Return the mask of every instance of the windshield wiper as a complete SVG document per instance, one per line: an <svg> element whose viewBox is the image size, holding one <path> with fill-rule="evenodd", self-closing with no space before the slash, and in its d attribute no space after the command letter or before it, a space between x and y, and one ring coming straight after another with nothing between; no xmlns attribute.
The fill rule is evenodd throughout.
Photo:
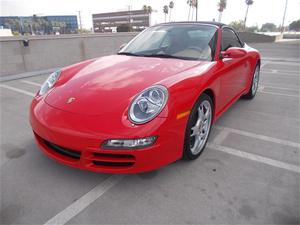
<svg viewBox="0 0 300 225"><path fill-rule="evenodd" d="M136 54L129 52L119 52L116 54L121 55L134 56L144 56L142 55Z"/></svg>
<svg viewBox="0 0 300 225"><path fill-rule="evenodd" d="M176 59L191 60L195 60L195 59L190 57L176 56L168 54L150 54L148 55L142 55L145 57L151 57L166 58L172 58Z"/></svg>
<svg viewBox="0 0 300 225"><path fill-rule="evenodd" d="M197 60L197 59L190 57L177 56L166 54L137 54L129 52L120 52L116 54L121 55L134 56L145 57L149 57L166 58L181 59L184 60Z"/></svg>

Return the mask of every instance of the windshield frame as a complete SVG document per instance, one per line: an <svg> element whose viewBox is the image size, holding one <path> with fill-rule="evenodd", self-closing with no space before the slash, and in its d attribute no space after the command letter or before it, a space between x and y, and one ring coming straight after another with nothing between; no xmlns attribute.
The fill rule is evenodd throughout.
<svg viewBox="0 0 300 225"><path fill-rule="evenodd" d="M161 55L162 56L161 58L175 58L184 60L199 61L215 61L215 57L217 53L217 48L219 32L219 27L215 25L211 24L195 22L181 22L177 23L172 22L174 23L168 23L158 24L145 29L137 35L128 43L121 49L119 50L117 54L122 55L126 55L126 53L128 53L128 55L140 57L159 57L159 55ZM126 52L127 47L131 45L138 38L145 32L149 30L150 29L157 27L170 26L181 26L183 27L188 25L199 26L208 26L214 28L215 28L215 32L212 37L213 42L211 48L212 53L211 58L211 60L208 60L201 58L198 59L190 57L184 57L176 56L169 55L170 57L167 57L168 56L166 53L165 57L163 57L163 56L164 55L158 54L158 56L154 55L136 54L138 52L132 53L130 52Z"/></svg>

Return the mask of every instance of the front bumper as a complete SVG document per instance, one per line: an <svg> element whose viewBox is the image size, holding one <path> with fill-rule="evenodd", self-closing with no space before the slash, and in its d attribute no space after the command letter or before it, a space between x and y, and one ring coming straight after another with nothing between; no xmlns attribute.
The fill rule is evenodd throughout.
<svg viewBox="0 0 300 225"><path fill-rule="evenodd" d="M30 115L30 122L38 145L43 152L49 157L63 164L77 168L96 172L119 173L138 173L153 170L168 164L181 158L184 140L184 135L186 123L186 119L176 120L172 120L169 118L157 118L146 124L142 125L133 125L125 118L120 119L120 116L116 116L112 114L108 118L103 116L88 116L70 113L52 107L48 105L41 99L35 98L31 104ZM127 138L125 139L149 137L147 136L158 136L156 142L151 146L142 149L128 150L124 150L102 149L101 146L103 142L109 139Z"/></svg>

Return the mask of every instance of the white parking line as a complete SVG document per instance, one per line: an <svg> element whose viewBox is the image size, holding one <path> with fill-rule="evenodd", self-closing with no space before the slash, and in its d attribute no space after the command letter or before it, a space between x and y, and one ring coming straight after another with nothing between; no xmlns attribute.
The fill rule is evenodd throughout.
<svg viewBox="0 0 300 225"><path fill-rule="evenodd" d="M295 90L299 90L299 88L297 84L295 82L295 85L286 84L280 83L282 86L283 87L276 86L279 84L274 82L269 82L263 81L265 82L260 82L260 85L266 86L270 86L282 88L287 88Z"/></svg>
<svg viewBox="0 0 300 225"><path fill-rule="evenodd" d="M293 62L283 61L263 61L269 64L284 65L299 67L299 62L297 61Z"/></svg>
<svg viewBox="0 0 300 225"><path fill-rule="evenodd" d="M283 70L267 69L263 69L265 70L261 70L261 72L270 73L277 73L281 74L279 73L288 74L299 74L300 72L300 71L292 70Z"/></svg>
<svg viewBox="0 0 300 225"><path fill-rule="evenodd" d="M276 160L265 157L250 153L245 152L235 149L227 147L209 143L208 142L207 147L208 147L215 150L227 153L233 155L243 158L270 165L275 167L284 169L295 172L300 173L300 167L298 166L286 163Z"/></svg>
<svg viewBox="0 0 300 225"><path fill-rule="evenodd" d="M213 144L220 145L221 145L223 141L227 138L230 133L230 131L228 130L222 129L220 133L214 138Z"/></svg>
<svg viewBox="0 0 300 225"><path fill-rule="evenodd" d="M284 77L298 77L300 76L299 74L283 73L279 73L272 71L261 71L261 74L267 76L272 76L272 75Z"/></svg>
<svg viewBox="0 0 300 225"><path fill-rule="evenodd" d="M222 130L226 130L232 133L243 135L249 137L255 138L258 139L275 143L288 146L298 148L300 151L300 143L292 142L293 141L284 140L276 138L263 135L253 133L237 129L230 128L221 126L216 126L215 124L214 128L220 129Z"/></svg>
<svg viewBox="0 0 300 225"><path fill-rule="evenodd" d="M34 97L35 95L35 94L21 89L9 86L10 85L0 84L0 88L1 87L11 90L24 94L29 96Z"/></svg>
<svg viewBox="0 0 300 225"><path fill-rule="evenodd" d="M35 82L25 80L21 80L20 82L28 84L35 86L41 87L42 84Z"/></svg>
<svg viewBox="0 0 300 225"><path fill-rule="evenodd" d="M281 96L289 97L300 98L300 95L285 94L281 93L266 91L262 90L258 90L258 92L266 94L276 95Z"/></svg>
<svg viewBox="0 0 300 225"><path fill-rule="evenodd" d="M262 64L261 62L260 70L265 66L266 66L268 62L263 62Z"/></svg>
<svg viewBox="0 0 300 225"><path fill-rule="evenodd" d="M229 128L221 127L216 126L216 128L222 129L220 133L215 137L213 143L208 143L207 146L215 150L221 151L230 154L240 157L255 161L273 166L284 169L300 173L300 167L298 166L286 163L276 160L250 153L249 153L235 149L223 146L222 147L222 142L226 139L231 132L233 133L237 133L241 134L242 133L245 135L245 132L242 131ZM285 141L280 140L276 138L276 143L280 142L286 144ZM264 140L268 139L270 141L270 137L263 136ZM246 133L248 137L249 136L247 131ZM296 144L297 146L297 143L293 143L293 145ZM257 138L257 135L254 136ZM298 145L299 145L300 148L300 142ZM273 138L271 138L274 142ZM253 136L252 133L251 136Z"/></svg>
<svg viewBox="0 0 300 225"><path fill-rule="evenodd" d="M59 224L61 225L65 224L70 220L77 215L91 204L100 197L111 188L119 182L124 178L124 175L112 175L91 190L66 208L55 216L46 222L45 225L50 225Z"/></svg>
<svg viewBox="0 0 300 225"><path fill-rule="evenodd" d="M263 91L265 87L261 85L260 84L257 90L259 92Z"/></svg>
<svg viewBox="0 0 300 225"><path fill-rule="evenodd" d="M276 89L280 90L284 90L295 91L300 92L300 90L296 88L281 87L275 86L263 85L261 85L259 86L264 88L262 89L267 88Z"/></svg>

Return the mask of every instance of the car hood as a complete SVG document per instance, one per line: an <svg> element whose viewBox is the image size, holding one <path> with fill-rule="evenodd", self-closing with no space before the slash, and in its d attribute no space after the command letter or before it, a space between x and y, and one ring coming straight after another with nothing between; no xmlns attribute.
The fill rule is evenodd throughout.
<svg viewBox="0 0 300 225"><path fill-rule="evenodd" d="M76 70L72 66L62 71L61 77L51 92L45 98L46 103L56 108L73 113L91 115L96 115L107 114L111 115L124 113L134 96L146 88L154 84L160 84L164 85L163 81L180 73L208 62L182 60L176 59L168 59L114 55L100 58L85 65Z"/></svg>

